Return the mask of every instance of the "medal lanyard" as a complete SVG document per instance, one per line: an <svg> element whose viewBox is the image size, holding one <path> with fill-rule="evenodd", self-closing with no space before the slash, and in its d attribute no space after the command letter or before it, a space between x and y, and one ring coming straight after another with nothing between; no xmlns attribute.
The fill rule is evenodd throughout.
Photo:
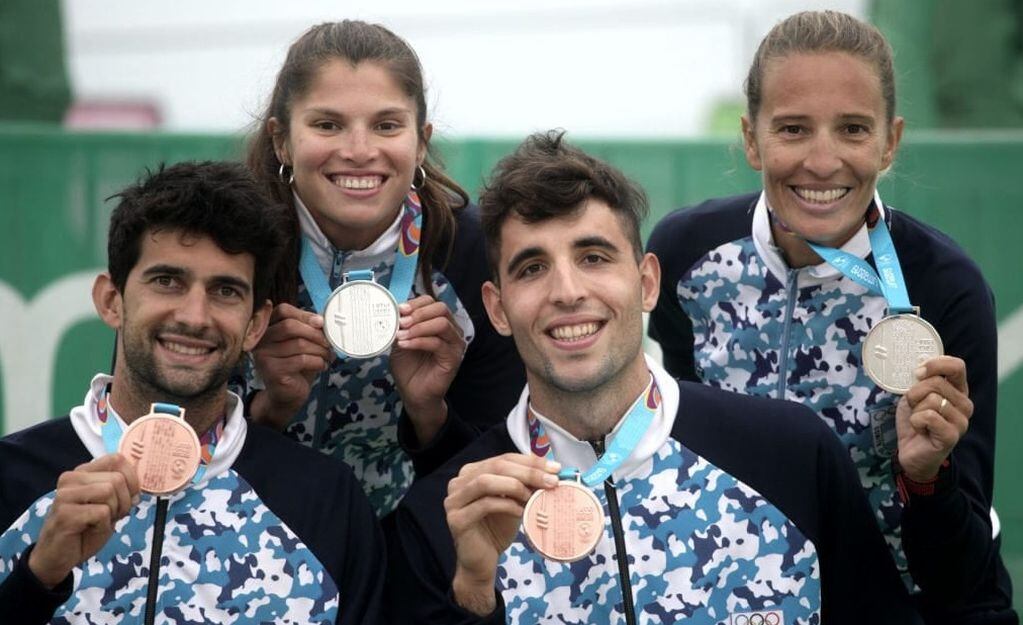
<svg viewBox="0 0 1023 625"><path fill-rule="evenodd" d="M653 420L661 401L661 395L652 375L651 380L644 391L634 403L627 414L621 428L609 444L606 451L588 471L581 473L579 469L567 467L558 472L561 479L572 479L577 477L588 486L595 486L611 476L629 456L643 437ZM527 408L527 419L529 430L531 450L534 454L554 460L549 438L541 421L536 416L531 408Z"/></svg>
<svg viewBox="0 0 1023 625"><path fill-rule="evenodd" d="M806 241L810 248L826 262L847 277L870 291L885 298L888 304L889 312L895 314L911 312L915 310L911 304L896 250L885 220L878 219L872 228L868 223L869 239L877 271L865 260L840 249L823 246ZM780 220L779 225L785 226ZM772 211L772 217L777 221Z"/></svg>
<svg viewBox="0 0 1023 625"><path fill-rule="evenodd" d="M411 191L405 198L400 228L400 235L388 289L399 305L407 300L415 278L419 251L422 219L422 209L418 195ZM332 291L327 277L317 262L310 239L303 234L299 268L300 274L315 307L317 313L322 314ZM372 270L347 272L346 278L353 280L373 280Z"/></svg>
<svg viewBox="0 0 1023 625"><path fill-rule="evenodd" d="M108 393L105 389L97 400L97 413L101 426L102 439L107 453L114 453L118 451L123 431L117 419L112 417L109 413L108 404ZM208 464L212 462L218 441L222 438L227 417L218 421L216 425L205 432L199 440L201 449L200 463L192 480L192 484L198 484L205 474ZM173 415L180 417L181 409L174 404L162 403L153 404L155 412Z"/></svg>

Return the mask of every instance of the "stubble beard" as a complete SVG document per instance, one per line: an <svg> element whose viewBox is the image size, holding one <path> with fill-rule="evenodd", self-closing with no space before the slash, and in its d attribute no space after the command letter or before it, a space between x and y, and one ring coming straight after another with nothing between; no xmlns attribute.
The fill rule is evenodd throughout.
<svg viewBox="0 0 1023 625"><path fill-rule="evenodd" d="M229 378L240 356L222 361L207 371L181 369L177 371L163 371L153 356L159 329L143 336L139 336L134 332L123 332L122 337L124 360L124 370L131 379L140 396L156 398L181 405L190 405L217 397ZM197 333L175 329L178 334L193 336Z"/></svg>

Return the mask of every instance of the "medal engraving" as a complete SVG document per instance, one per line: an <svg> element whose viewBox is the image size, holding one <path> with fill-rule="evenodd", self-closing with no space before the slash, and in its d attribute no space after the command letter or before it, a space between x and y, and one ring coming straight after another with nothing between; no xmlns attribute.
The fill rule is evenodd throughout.
<svg viewBox="0 0 1023 625"><path fill-rule="evenodd" d="M900 314L884 318L869 331L862 345L862 360L865 373L880 387L890 392L900 395L906 393L916 381L914 374L915 369L926 360L933 357L943 355L943 345L940 337L932 325L915 314Z"/></svg>
<svg viewBox="0 0 1023 625"><path fill-rule="evenodd" d="M201 448L198 438L190 425L180 418L165 414L151 413L133 422L124 432L119 445L119 451L137 468L141 490L154 495L169 495L183 488L193 477L200 464Z"/></svg>
<svg viewBox="0 0 1023 625"><path fill-rule="evenodd" d="M324 313L325 324L324 333L336 350L355 358L369 358L388 350L393 342L398 329L398 306L394 298L386 288L370 280L354 280L344 284L332 293L327 302Z"/></svg>
<svg viewBox="0 0 1023 625"><path fill-rule="evenodd" d="M544 557L561 562L572 562L582 559L592 552L603 534L604 524L604 513L596 496L586 487L571 481L562 481L553 489L536 491L526 504L523 519L523 530L531 546Z"/></svg>

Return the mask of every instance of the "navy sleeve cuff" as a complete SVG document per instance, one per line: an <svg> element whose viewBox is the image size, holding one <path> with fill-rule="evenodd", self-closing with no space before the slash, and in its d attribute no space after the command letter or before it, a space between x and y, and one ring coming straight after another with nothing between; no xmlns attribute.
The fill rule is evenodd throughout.
<svg viewBox="0 0 1023 625"><path fill-rule="evenodd" d="M28 565L29 556L35 545L31 545L20 557L9 575L0 584L0 623L17 623L27 625L44 624L50 621L58 607L68 601L73 589L73 575L70 574L52 590L45 587L32 572Z"/></svg>
<svg viewBox="0 0 1023 625"><path fill-rule="evenodd" d="M502 595L495 588L496 604L494 611L485 616L480 616L465 609L458 604L453 595L453 591L449 587L447 595L452 614L459 616L455 622L460 625L502 625L506 622L505 613L505 606Z"/></svg>
<svg viewBox="0 0 1023 625"><path fill-rule="evenodd" d="M425 476L441 466L479 436L478 430L460 418L456 412L449 406L447 419L435 436L425 445L419 444L410 417L403 408L398 423L398 442L413 462L413 467L417 478Z"/></svg>

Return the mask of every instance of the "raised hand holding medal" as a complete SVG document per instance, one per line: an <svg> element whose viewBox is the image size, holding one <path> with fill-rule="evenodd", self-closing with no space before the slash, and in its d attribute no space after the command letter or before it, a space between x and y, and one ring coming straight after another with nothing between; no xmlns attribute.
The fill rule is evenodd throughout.
<svg viewBox="0 0 1023 625"><path fill-rule="evenodd" d="M943 342L932 325L919 316L919 310L911 305L896 250L884 219L879 219L869 230L869 237L877 271L863 259L839 249L825 247L808 242L809 246L823 259L852 280L871 291L883 296L888 302L888 315L873 326L862 344L861 359L865 373L881 388L899 395L905 394L916 381L914 371L926 360L943 354Z"/></svg>
<svg viewBox="0 0 1023 625"><path fill-rule="evenodd" d="M109 411L108 398L104 395L98 403L97 410L104 446L109 455L119 451L136 470L140 491L158 496L170 496L190 485L199 483L205 475L206 468L216 452L216 446L223 433L224 420L206 432L201 442L192 426L184 420L185 409L173 404L152 403L149 413L134 420L124 429L117 418Z"/></svg>
<svg viewBox="0 0 1023 625"><path fill-rule="evenodd" d="M660 404L660 393L652 377L650 383L625 416L625 421L595 465L584 472L569 467L558 473L562 479L554 489L536 491L526 505L523 522L523 531L534 549L549 559L564 562L572 562L584 558L594 550L604 533L605 518L601 504L591 489L610 477L630 455L647 430L655 415ZM530 441L534 454L553 460L553 452L542 423L530 409L527 417L530 427Z"/></svg>
<svg viewBox="0 0 1023 625"><path fill-rule="evenodd" d="M965 364L961 359L945 356L941 337L932 325L919 316L919 310L911 305L895 247L885 221L880 218L868 232L877 272L862 259L841 250L809 244L818 255L849 278L887 299L889 314L872 327L861 345L861 357L865 373L880 387L901 397L896 410L896 427L898 443L898 465L912 483L933 481L939 469L967 429L973 407L968 395Z"/></svg>
<svg viewBox="0 0 1023 625"><path fill-rule="evenodd" d="M422 218L422 209L417 193L411 192L407 195L402 211L400 235L389 285L385 287L376 282L374 273L369 270L350 271L344 275L344 282L332 291L322 269L318 264L309 241L303 236L299 268L302 278L317 311L322 311L324 322L324 333L340 358L369 358L388 351L397 336L399 321L399 305L407 300L414 283L419 253Z"/></svg>

